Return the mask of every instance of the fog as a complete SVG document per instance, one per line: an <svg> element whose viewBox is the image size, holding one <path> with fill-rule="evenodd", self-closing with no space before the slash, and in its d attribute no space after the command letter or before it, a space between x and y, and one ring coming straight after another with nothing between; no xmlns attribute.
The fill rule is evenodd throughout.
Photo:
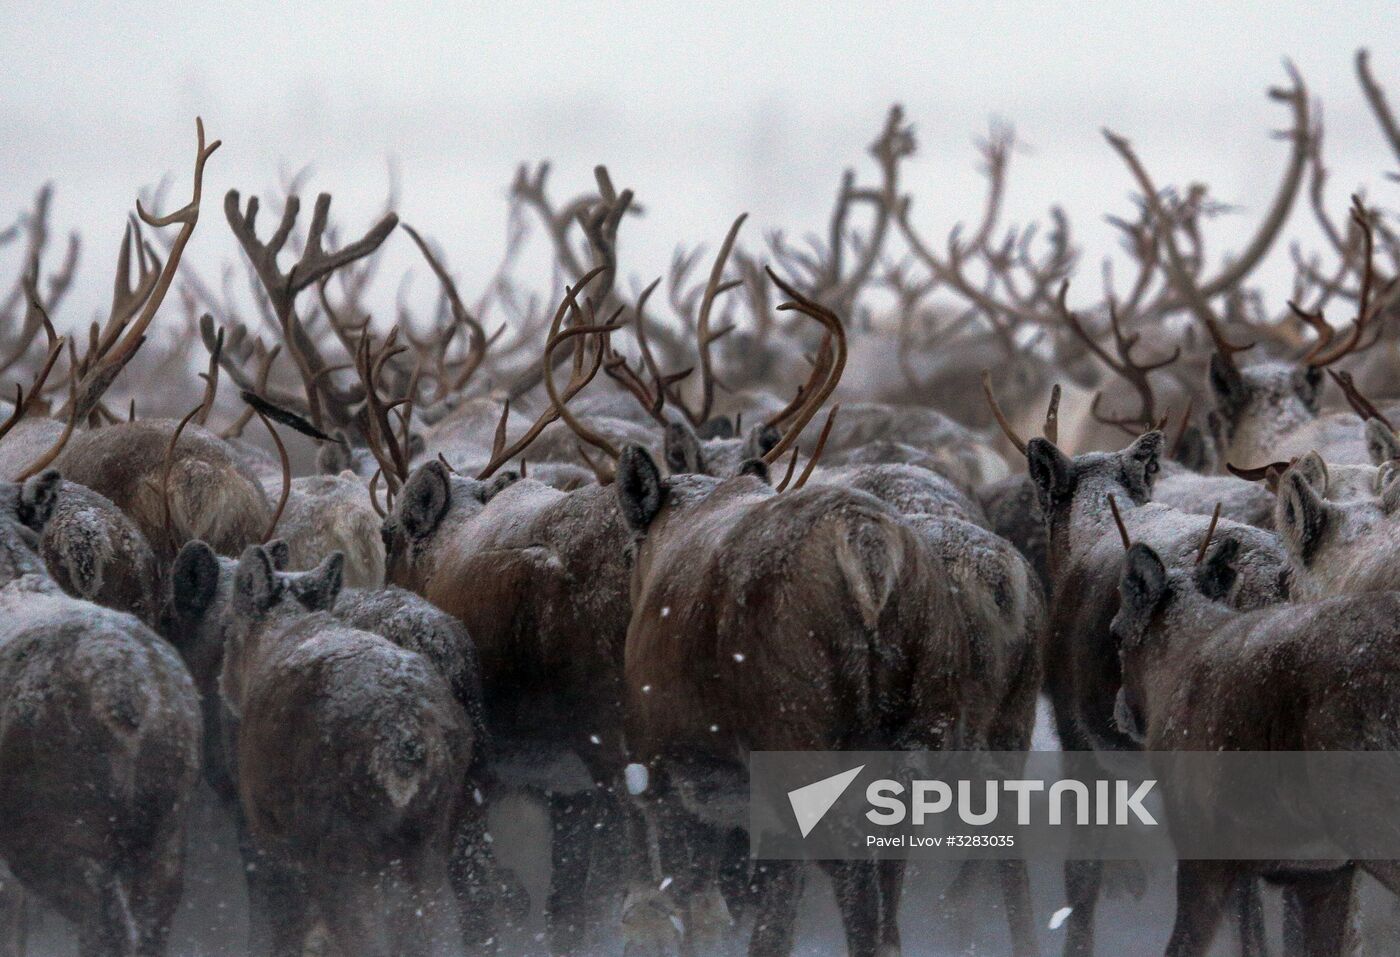
<svg viewBox="0 0 1400 957"><path fill-rule="evenodd" d="M934 238L979 213L982 188L974 142L994 117L1013 124L1024 147L1013 157L1007 206L1010 221L1040 217L1052 202L1066 207L1091 268L1117 241L1103 214L1125 211L1130 179L1099 133L1106 126L1131 137L1161 183L1202 180L1239 211L1214 223L1217 253L1246 235L1275 189L1287 147L1269 136L1289 119L1265 91L1288 80L1281 59L1291 57L1324 107L1331 205L1340 212L1357 183L1381 183L1388 157L1354 80L1355 48L1368 45L1382 82L1400 66L1400 40L1385 27L1380 7L1230 2L1175 13L1158 4L861 4L835 8L796 4L477 5L412 2L373 8L321 3L47 4L27 9L0 34L7 81L0 90L0 208L7 222L46 180L56 182L54 227L81 231L86 243L77 287L61 321L84 321L105 304L123 219L139 189L173 174L172 198L187 190L196 113L225 145L208 166L206 217L186 261L212 274L236 253L218 202L229 187L272 194L293 172L310 167L309 189L335 193L334 219L350 230L368 223L383 203L391 160L400 171L404 219L437 239L468 290L491 274L504 241L508 186L517 162L553 160L553 190L562 199L592 186L592 167L604 162L645 208L623 231L623 270L645 280L664 272L675 244L716 243L736 212L750 211L749 241L778 226L794 237L823 229L842 170L853 165L869 180L875 175L865 151L891 102L903 103L919 137L919 153L905 169L918 223ZM404 237L389 241L384 277L417 264ZM1284 255L1265 274L1280 306L1291 273ZM543 256L520 282L544 290L550 282ZM1308 244L1315 234L1304 210L1291 229ZM420 265L416 293L425 304L433 292ZM392 302L394 280L381 280L378 303Z"/></svg>

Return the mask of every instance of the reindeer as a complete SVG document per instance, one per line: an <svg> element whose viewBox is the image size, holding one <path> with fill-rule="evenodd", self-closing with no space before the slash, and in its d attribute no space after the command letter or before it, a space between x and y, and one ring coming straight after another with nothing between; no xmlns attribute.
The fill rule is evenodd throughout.
<svg viewBox="0 0 1400 957"><path fill-rule="evenodd" d="M546 907L552 949L563 952L576 948L583 934L590 852L597 824L604 825L624 768L621 666L628 608L622 551L628 538L611 489L592 484L566 492L500 468L526 448L600 369L604 353L599 345L561 391L546 373L553 401L515 442L506 444L506 414L500 417L490 460L472 479L435 459L417 468L406 480L385 523L389 581L422 596L466 625L480 654L485 707L499 756L497 774L503 782L538 788L548 794L554 830L551 893ZM595 326L560 327L581 289L571 288L556 312L542 361L548 369L560 344L576 334L594 335Z"/></svg>
<svg viewBox="0 0 1400 957"><path fill-rule="evenodd" d="M86 487L65 480L56 494L52 512L44 526L38 549L51 575L66 593L102 606L129 613L154 628L160 608L161 570L153 549L137 527L114 503Z"/></svg>
<svg viewBox="0 0 1400 957"><path fill-rule="evenodd" d="M1122 663L1122 683L1117 711L1121 725L1152 751L1181 750L1368 750L1394 747L1396 695L1392 678L1400 651L1400 596L1393 592L1332 598L1243 612L1224 601L1236 587L1241 546L1237 538L1220 541L1193 569L1166 563L1150 545L1135 542L1127 553L1119 588L1122 601L1111 625ZM1400 870L1392 860L1328 864L1290 862L1180 861L1177 868L1177 915L1166 953L1171 957L1206 954L1231 893L1256 874L1287 884L1294 890L1302 952L1318 955L1344 954L1354 876L1358 868L1377 878L1390 892L1400 894ZM1380 810L1365 818L1367 827L1384 826Z"/></svg>
<svg viewBox="0 0 1400 957"><path fill-rule="evenodd" d="M201 727L196 690L174 651L134 617L65 595L37 556L38 534L52 512L62 482L56 472L47 471L17 487L5 485L0 528L0 716L0 855L24 887L76 925L83 954L163 955L181 892L186 818L199 768Z"/></svg>
<svg viewBox="0 0 1400 957"><path fill-rule="evenodd" d="M767 465L785 453L834 387L844 357L844 330L834 313L783 286L795 301L786 305L820 322L837 341L836 359L821 385L807 388L786 434L767 454L726 479L687 474L664 479L646 449L629 445L618 458L616 487L620 508L635 536L626 654L627 744L647 783L642 799L656 822L692 940L724 918L713 888L719 865L713 833L743 826L732 814L745 774L739 756L747 751L878 747L935 749L958 746L971 641L956 624L949 584L922 538L893 511L872 496L839 486L809 487L778 495L767 483ZM872 955L879 945L898 947L897 908L903 869L896 863L831 862L825 866L834 880L851 953ZM763 877L751 953L788 952L802 872L791 862L770 862ZM646 906L647 897L633 894L633 907Z"/></svg>
<svg viewBox="0 0 1400 957"><path fill-rule="evenodd" d="M1238 541L1246 557L1228 600L1245 610L1282 601L1287 595L1287 560L1281 545L1271 533L1230 521L1183 513L1169 507L1149 503L1159 471L1165 436L1153 429L1118 453L1091 453L1069 458L1047 439L1035 438L1026 443L1029 472L1037 488L1040 511L1046 516L1051 587L1050 623L1046 657L1046 689L1054 709L1057 734L1066 750L1133 748L1113 723L1113 702L1121 681L1109 626L1117 609L1117 597L1109 585L1121 571L1124 545L1130 539L1150 543L1175 564L1191 560L1206 528L1218 523L1222 540ZM1067 926L1066 954L1092 954L1094 906L1103 869L1099 862L1073 861L1066 863L1066 885L1072 913ZM1248 941L1257 935L1253 918L1241 925ZM1251 913L1254 904L1242 899L1243 914Z"/></svg>
<svg viewBox="0 0 1400 957"><path fill-rule="evenodd" d="M487 736L482 709L479 672L474 645L462 625L416 596L398 589L336 589L339 560L329 560L311 573L286 573L290 552L285 540L270 541L264 548L288 596L310 612L329 610L346 627L375 634L405 651L423 656L461 708L470 730L470 759L462 785L468 790L456 813L450 836L449 875L460 902L468 942L476 946L491 936L490 917L495 900L489 880L493 863L484 832L485 806L479 791L487 781ZM195 541L183 547L171 571L171 600L166 613L166 628L188 662L203 696L206 716L206 775L240 827L241 849L247 861L251 894L260 919L274 919L280 887L275 867L252 841L237 793L237 721L220 694L219 679L235 612L232 599L237 562L217 556L206 543Z"/></svg>
<svg viewBox="0 0 1400 957"><path fill-rule="evenodd" d="M240 801L251 835L280 886L271 911L274 953L299 953L307 932L308 909L315 905L337 947L345 954L428 953L433 932L441 933L440 894L447 887L451 828L467 795L463 793L474 742L471 724L446 683L423 657L334 620L328 613L340 590L340 560L335 555L316 571L289 579L278 575L266 550L252 545L241 558L233 578L219 686L222 699L236 725L236 777Z"/></svg>
<svg viewBox="0 0 1400 957"><path fill-rule="evenodd" d="M1276 523L1293 564L1293 594L1301 600L1316 600L1339 593L1385 592L1400 589L1400 578L1397 573L1397 521L1400 517L1400 470L1391 467L1378 472L1375 497L1333 502L1324 497L1327 482L1325 470L1320 476L1307 457L1285 471L1279 482Z"/></svg>

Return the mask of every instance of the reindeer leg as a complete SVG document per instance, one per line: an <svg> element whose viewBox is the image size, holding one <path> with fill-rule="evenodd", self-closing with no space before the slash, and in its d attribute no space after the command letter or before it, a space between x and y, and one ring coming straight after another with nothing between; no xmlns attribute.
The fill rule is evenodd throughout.
<svg viewBox="0 0 1400 957"><path fill-rule="evenodd" d="M594 807L592 794L572 795L551 794L549 798L550 817L552 826L552 867L546 915L551 953L555 955L576 953L582 944L585 929L584 913Z"/></svg>
<svg viewBox="0 0 1400 957"><path fill-rule="evenodd" d="M768 861L758 868L759 898L755 924L749 947L749 957L788 957L793 948L796 912L805 880L805 864L794 861Z"/></svg>
<svg viewBox="0 0 1400 957"><path fill-rule="evenodd" d="M1233 918L1238 927L1241 957L1268 957L1267 937L1265 928L1261 886L1259 880L1246 878L1237 883L1234 894Z"/></svg>
<svg viewBox="0 0 1400 957"><path fill-rule="evenodd" d="M132 880L132 905L140 938L140 949L143 954L166 954L171 927L182 895L185 839L185 828L182 822L170 831Z"/></svg>
<svg viewBox="0 0 1400 957"><path fill-rule="evenodd" d="M1341 957L1345 952L1350 921L1355 870L1350 866L1332 872L1301 877L1294 880L1291 885L1298 908L1298 923L1301 934L1301 954L1307 957Z"/></svg>
<svg viewBox="0 0 1400 957"><path fill-rule="evenodd" d="M9 871L4 862L0 860L0 957L24 957L27 945L27 928L25 894L18 881Z"/></svg>
<svg viewBox="0 0 1400 957"><path fill-rule="evenodd" d="M1009 859L994 862L1001 885L1004 906L1011 938L1013 957L1035 957L1037 950L1028 869L1025 861L1021 859Z"/></svg>
<svg viewBox="0 0 1400 957"><path fill-rule="evenodd" d="M1178 863L1176 919L1165 957L1204 957L1208 952L1239 876L1232 862L1185 860Z"/></svg>
<svg viewBox="0 0 1400 957"><path fill-rule="evenodd" d="M898 912L902 897L902 889L907 863L902 860L882 860L878 865L880 912L880 957L898 957L902 950L902 946L898 923Z"/></svg>
<svg viewBox="0 0 1400 957"><path fill-rule="evenodd" d="M1066 940L1064 950L1065 957L1093 957L1095 908L1098 901L1102 879L1103 865L1101 861L1089 860L1067 860L1064 865L1064 875L1067 903L1072 910L1066 922Z"/></svg>
<svg viewBox="0 0 1400 957"><path fill-rule="evenodd" d="M875 957L880 940L880 903L877 862L869 861L825 861L822 865L832 880L846 935L848 954L852 957Z"/></svg>

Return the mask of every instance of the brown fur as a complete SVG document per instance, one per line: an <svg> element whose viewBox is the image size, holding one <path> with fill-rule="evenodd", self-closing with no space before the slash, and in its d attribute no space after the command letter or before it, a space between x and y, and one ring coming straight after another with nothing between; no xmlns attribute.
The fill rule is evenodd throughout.
<svg viewBox="0 0 1400 957"><path fill-rule="evenodd" d="M237 788L253 839L272 861L304 885L342 954L427 953L448 877L449 835L459 807L474 744L471 725L446 684L423 657L400 649L376 635L350 628L323 612L307 613L262 549L254 547L241 560L233 582L233 617L220 678L221 695L237 721ZM281 902L276 937L285 942L303 940L307 928L293 899Z"/></svg>
<svg viewBox="0 0 1400 957"><path fill-rule="evenodd" d="M64 595L31 550L33 540L9 517L0 517L0 853L23 885L76 925L84 954L144 955L163 954L181 890L186 815L199 767L200 719L195 689L173 650L133 617Z"/></svg>
<svg viewBox="0 0 1400 957"><path fill-rule="evenodd" d="M244 465L238 453L210 431L193 424L186 427L174 449L169 484L172 533L166 531L166 505L162 490L166 448L177 424L167 419L112 425L75 434L56 463L66 477L105 496L131 519L154 549L162 565L168 564L184 542L201 538L221 554L236 555L249 544L262 540L271 517L271 508L255 474Z"/></svg>
<svg viewBox="0 0 1400 957"><path fill-rule="evenodd" d="M812 487L778 496L762 478L747 474L724 480L691 475L662 480L644 450L630 446L619 467L618 488L625 514L640 536L632 579L633 609L626 650L628 744L635 761L649 767L656 786L649 792L671 853L699 829L740 825L725 817L723 796L741 791L744 771L740 756L750 750L885 748L935 749L957 747L971 650L955 622L948 582L923 540L889 508L867 494L838 487ZM857 864L831 864L849 940L855 953L872 953L878 942L897 946L898 866L875 868ZM790 942L794 868L777 865L764 893L753 950L779 954ZM715 863L700 861L678 880L680 898L702 899L713 880Z"/></svg>
<svg viewBox="0 0 1400 957"><path fill-rule="evenodd" d="M1242 613L1213 598L1229 586L1236 545L1224 543L1195 571L1169 570L1148 546L1134 545L1121 580L1122 607L1113 624L1123 658L1123 690L1119 706L1120 719L1140 732L1148 750L1270 750L1289 751L1394 750L1400 738L1394 715L1400 712L1400 689L1393 678L1400 667L1400 593L1345 596ZM1288 882L1300 879L1290 862L1215 862L1181 862L1176 922L1167 953L1171 957L1206 954L1231 887L1249 874L1265 874ZM1341 893L1322 901L1300 894L1302 927L1311 935L1324 925L1334 929L1326 946L1315 939L1307 953L1342 954L1351 876L1345 869L1328 879L1339 881ZM1358 861L1358 865L1400 895L1400 864L1389 861ZM1384 826L1384 809L1365 819L1365 827Z"/></svg>

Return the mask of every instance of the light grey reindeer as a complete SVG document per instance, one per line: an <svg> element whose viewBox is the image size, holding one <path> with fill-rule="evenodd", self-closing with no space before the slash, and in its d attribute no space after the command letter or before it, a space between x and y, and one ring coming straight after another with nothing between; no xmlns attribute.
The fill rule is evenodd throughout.
<svg viewBox="0 0 1400 957"><path fill-rule="evenodd" d="M1400 591L1400 466L1392 463L1378 469L1374 478L1377 496L1335 502L1323 496L1327 487L1327 471L1319 472L1313 459L1305 458L1286 470L1279 482L1276 523L1294 566L1293 595L1306 601L1340 593Z"/></svg>
<svg viewBox="0 0 1400 957"><path fill-rule="evenodd" d="M1149 502L1160 468L1164 434L1153 429L1117 453L1088 453L1069 458L1047 439L1033 438L1027 444L1028 466L1047 525L1051 598L1045 686L1054 710L1057 733L1065 750L1120 749L1136 747L1113 722L1114 700L1121 681L1110 625L1118 605L1114 585L1121 572L1126 540L1151 543L1173 565L1192 563L1213 519ZM1281 601L1287 595L1288 561L1276 535L1220 518L1217 536L1241 543L1245 557L1229 601L1245 610ZM1093 920L1103 869L1099 862L1071 861L1066 864L1066 891L1072 911L1067 927L1065 954L1083 957L1093 953ZM1263 947L1255 897L1247 896L1239 903L1247 953Z"/></svg>
<svg viewBox="0 0 1400 957"><path fill-rule="evenodd" d="M187 810L198 775L201 728L196 689L174 650L134 617L65 595L34 550L63 483L57 472L47 471L19 486L0 485L0 854L23 886L75 925L83 957L146 957L166 953L170 926L181 895Z"/></svg>
<svg viewBox="0 0 1400 957"><path fill-rule="evenodd" d="M1400 687L1393 678L1400 667L1400 592L1347 596L1241 612L1222 600L1235 588L1241 546L1237 539L1222 540L1195 568L1170 567L1148 544L1135 543L1128 552L1120 582L1121 604L1112 624L1124 676L1116 710L1120 724L1150 751L1189 750L1337 751L1394 749L1400 730ZM1169 957L1194 957L1207 953L1231 892L1259 874L1286 883L1300 939L1285 939L1290 952L1316 957L1344 954L1353 881L1358 868L1372 875L1393 893L1400 894L1400 862L1376 860L1325 863L1188 860L1177 863L1177 916L1166 952ZM1385 826L1392 797L1373 815L1360 815L1367 828ZM1335 835L1346 847L1346 834Z"/></svg>
<svg viewBox="0 0 1400 957"><path fill-rule="evenodd" d="M249 834L264 857L274 954L300 954L314 907L343 955L427 954L449 932L451 909L444 906L453 826L470 795L465 787L475 741L472 725L448 685L425 658L335 620L328 612L341 591L341 556L332 556L312 573L278 574L266 549L254 545L245 551L230 581L219 690L232 725L234 778Z"/></svg>

